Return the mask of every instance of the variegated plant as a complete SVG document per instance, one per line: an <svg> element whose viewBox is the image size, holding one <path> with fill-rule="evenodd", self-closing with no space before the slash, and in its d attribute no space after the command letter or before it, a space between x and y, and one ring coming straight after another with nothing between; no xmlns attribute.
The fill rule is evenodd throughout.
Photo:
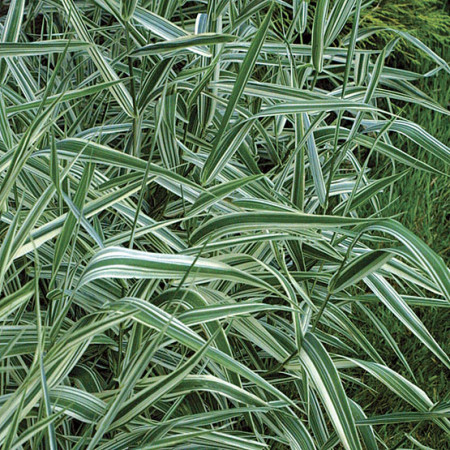
<svg viewBox="0 0 450 450"><path fill-rule="evenodd" d="M366 50L365 40L381 30L360 28L360 16L374 4L364 0L208 0L202 1L12 0L3 4L0 30L0 441L4 449L114 449L141 448L270 449L392 448L380 426L402 423L412 424L396 443L424 448L414 430L427 421L444 435L449 432L448 398L434 399L416 383L414 370L379 312L402 324L405 334L429 350L427 364L450 368L442 336L433 335L416 314L416 308L435 308L436 314L449 310L450 274L442 258L394 218L387 216L379 195L413 171L444 172L450 160L449 148L408 119L408 104L419 104L445 116L449 112L416 87L415 80L450 73L449 64L409 33L392 30L392 42L378 50ZM399 40L407 41L436 66L425 75L389 66ZM386 385L404 406L375 413L376 385ZM420 159L395 145L400 134L434 157ZM380 354L379 344L388 345L399 364L392 368ZM373 402L357 403L352 393L370 389ZM377 341L365 336L361 323L377 331ZM373 165L383 165L384 177L374 177Z"/></svg>

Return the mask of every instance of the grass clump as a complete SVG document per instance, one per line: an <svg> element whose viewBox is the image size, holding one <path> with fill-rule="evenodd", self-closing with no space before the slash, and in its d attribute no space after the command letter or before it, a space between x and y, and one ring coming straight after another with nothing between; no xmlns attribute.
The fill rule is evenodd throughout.
<svg viewBox="0 0 450 450"><path fill-rule="evenodd" d="M442 329L450 298L449 272L442 257L392 216L390 207L399 200L395 186L413 173L442 178L450 159L448 146L415 123L410 104L443 117L449 112L418 85L424 78L437 80L450 70L444 59L409 33L392 31L394 37L378 49L365 45L377 32L360 26L361 16L372 4L355 0L305 2L251 1L39 1L14 0L3 7L0 31L0 321L0 441L4 448L124 449L129 448L311 449L340 447L348 449L444 446L449 429L448 399L441 387L450 362ZM432 64L427 74L389 65L401 41L407 41Z"/></svg>

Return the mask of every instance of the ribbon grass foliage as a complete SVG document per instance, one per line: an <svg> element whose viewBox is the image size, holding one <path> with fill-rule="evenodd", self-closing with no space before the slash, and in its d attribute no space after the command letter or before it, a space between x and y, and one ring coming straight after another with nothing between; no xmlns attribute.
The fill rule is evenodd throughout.
<svg viewBox="0 0 450 450"><path fill-rule="evenodd" d="M378 195L416 170L440 175L450 160L449 148L408 119L408 105L417 104L445 117L448 111L418 89L414 81L450 72L446 62L417 39L402 30L384 48L365 50L364 42L380 30L359 28L360 16L372 3L358 0L279 1L222 1L12 0L0 6L0 442L3 448L56 449L196 448L245 449L366 449L388 448L389 424L405 424L394 445L422 445L414 430L426 422L438 433L449 433L448 399L436 397L417 381L414 362L405 355L405 339L390 333L389 320L400 323L407 338L427 350L422 366L450 367L442 338L422 322L416 308L434 308L438 316L449 308L450 276L444 261L419 238L386 213ZM426 74L389 67L401 39L406 40L435 66ZM377 386L386 385L401 408L375 408ZM412 153L396 145L398 134L411 141ZM365 326L375 330L377 340L366 337ZM396 357L387 361L383 347Z"/></svg>

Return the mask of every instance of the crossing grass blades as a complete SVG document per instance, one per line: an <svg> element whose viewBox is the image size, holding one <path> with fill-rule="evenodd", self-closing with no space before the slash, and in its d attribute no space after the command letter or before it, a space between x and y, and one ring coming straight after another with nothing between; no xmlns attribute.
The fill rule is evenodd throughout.
<svg viewBox="0 0 450 450"><path fill-rule="evenodd" d="M418 431L425 423L443 443L450 428L447 399L420 385L404 339L392 334L389 323L400 324L407 340L425 349L422 367L450 368L443 337L422 323L417 311L431 308L439 318L449 310L450 274L442 258L386 211L395 198L380 202L399 180L418 172L440 175L450 160L449 148L408 118L408 107L417 104L444 118L449 112L416 87L419 80L449 74L449 64L408 32L391 30L392 38L384 48L366 50L365 41L387 30L359 27L361 16L374 5L364 0L223 1L11 0L1 6L0 37L0 441L4 449L103 449L152 448L238 449L425 448ZM400 43L407 43L434 67L425 74L389 66ZM399 408L377 409L377 387L389 389ZM378 338L370 340L363 331L369 327ZM396 147L399 135L411 145ZM386 361L384 348L394 357Z"/></svg>

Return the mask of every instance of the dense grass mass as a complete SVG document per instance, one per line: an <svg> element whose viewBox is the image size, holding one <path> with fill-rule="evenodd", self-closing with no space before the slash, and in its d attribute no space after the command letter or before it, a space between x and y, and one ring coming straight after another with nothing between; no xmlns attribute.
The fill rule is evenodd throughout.
<svg viewBox="0 0 450 450"><path fill-rule="evenodd" d="M448 232L448 85L450 69L442 54L448 17L433 9L432 39L405 26L392 27L395 8L362 0L226 0L218 1L148 0L13 0L0 4L0 443L4 449L114 449L143 448L224 449L343 449L446 448L450 431L448 385L448 330L450 278L445 258L449 249Z"/></svg>

